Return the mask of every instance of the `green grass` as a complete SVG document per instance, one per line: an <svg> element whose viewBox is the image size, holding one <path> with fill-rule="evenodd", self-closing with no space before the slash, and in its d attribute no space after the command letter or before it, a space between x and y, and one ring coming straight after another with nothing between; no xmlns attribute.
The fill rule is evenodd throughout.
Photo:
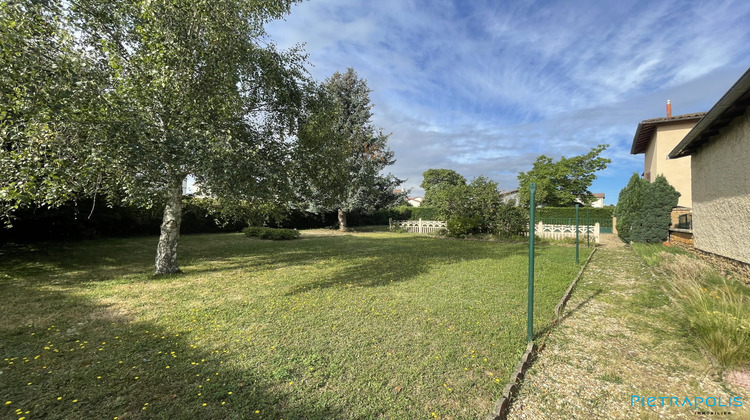
<svg viewBox="0 0 750 420"><path fill-rule="evenodd" d="M716 269L701 260L691 256L684 251L674 252L675 248L658 245L634 244L635 249L651 265L659 266L666 274L669 295L680 313L676 318L683 323L703 349L708 351L721 368L727 369L750 366L750 288L738 281L729 279L719 274Z"/></svg>
<svg viewBox="0 0 750 420"><path fill-rule="evenodd" d="M525 347L527 246L520 244L454 240L402 234L380 233L336 235L320 230L318 237L306 233L301 240L277 242L246 238L239 234L192 235L180 238L180 261L184 274L170 277L151 276L156 238L116 239L0 248L0 396L0 417L5 418L306 418L476 418L488 414ZM542 245L537 248L535 321L537 332L550 324L554 306L579 268L573 264L574 248Z"/></svg>
<svg viewBox="0 0 750 420"><path fill-rule="evenodd" d="M679 247L673 246L668 247L662 244L637 243L633 243L632 246L635 250L644 260L651 267L659 266L664 259L664 256L672 254L677 255L688 255L688 252Z"/></svg>

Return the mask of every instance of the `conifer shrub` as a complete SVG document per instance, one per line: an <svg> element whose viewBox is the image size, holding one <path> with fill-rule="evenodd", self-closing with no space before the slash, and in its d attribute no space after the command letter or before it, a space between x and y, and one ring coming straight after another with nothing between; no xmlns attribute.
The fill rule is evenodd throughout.
<svg viewBox="0 0 750 420"><path fill-rule="evenodd" d="M668 182L664 176L660 174L652 184L634 173L628 184L620 193L615 213L618 235L624 242L660 243L668 239L671 220L670 216L672 208L677 205L680 194Z"/></svg>

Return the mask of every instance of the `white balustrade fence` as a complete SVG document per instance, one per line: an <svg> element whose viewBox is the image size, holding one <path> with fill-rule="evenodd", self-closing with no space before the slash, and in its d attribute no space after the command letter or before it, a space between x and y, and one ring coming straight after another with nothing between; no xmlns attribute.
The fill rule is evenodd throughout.
<svg viewBox="0 0 750 420"><path fill-rule="evenodd" d="M535 235L539 237L557 240L560 240L566 238L575 238L576 234L576 225L570 225L544 224L543 222L539 222L535 227ZM585 241L587 232L588 232L591 239L595 241L595 243L599 243L600 233L600 224L596 223L595 225L588 226L580 224L578 228L580 241Z"/></svg>
<svg viewBox="0 0 750 420"><path fill-rule="evenodd" d="M442 229L447 228L447 223L443 221L421 220L423 219L415 220L389 220L389 225L391 229L396 228L400 228L412 233L434 233Z"/></svg>

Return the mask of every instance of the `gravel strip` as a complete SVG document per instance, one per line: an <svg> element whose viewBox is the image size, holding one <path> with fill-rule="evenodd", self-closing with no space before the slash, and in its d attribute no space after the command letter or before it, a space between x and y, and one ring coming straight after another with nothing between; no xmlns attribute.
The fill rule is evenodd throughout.
<svg viewBox="0 0 750 420"><path fill-rule="evenodd" d="M649 290L660 290L661 281L633 250L619 245L610 238L594 257L567 305L562 321L551 333L541 353L527 375L509 414L509 419L578 419L607 418L611 419L710 418L750 419L750 392L745 388L720 381L711 366L678 325L669 321L671 312L669 300L644 294ZM697 414L684 398L721 398L722 406L742 397L742 407L726 407L699 405L700 411L712 410L712 415ZM634 396L643 398L654 397L654 407L644 406ZM677 397L683 406L670 405L670 397ZM658 397L667 397L663 408Z"/></svg>

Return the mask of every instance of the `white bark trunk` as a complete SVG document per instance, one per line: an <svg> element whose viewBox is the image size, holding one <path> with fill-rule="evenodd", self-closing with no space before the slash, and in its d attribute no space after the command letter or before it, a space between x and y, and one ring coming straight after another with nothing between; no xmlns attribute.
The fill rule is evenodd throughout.
<svg viewBox="0 0 750 420"><path fill-rule="evenodd" d="M164 211L160 237L157 247L157 252L155 262L155 274L170 274L179 273L180 271L177 261L177 250L182 212L182 179L171 182L168 188L168 200Z"/></svg>
<svg viewBox="0 0 750 420"><path fill-rule="evenodd" d="M347 229L347 216L345 212L339 208L338 213L339 231L346 231Z"/></svg>

